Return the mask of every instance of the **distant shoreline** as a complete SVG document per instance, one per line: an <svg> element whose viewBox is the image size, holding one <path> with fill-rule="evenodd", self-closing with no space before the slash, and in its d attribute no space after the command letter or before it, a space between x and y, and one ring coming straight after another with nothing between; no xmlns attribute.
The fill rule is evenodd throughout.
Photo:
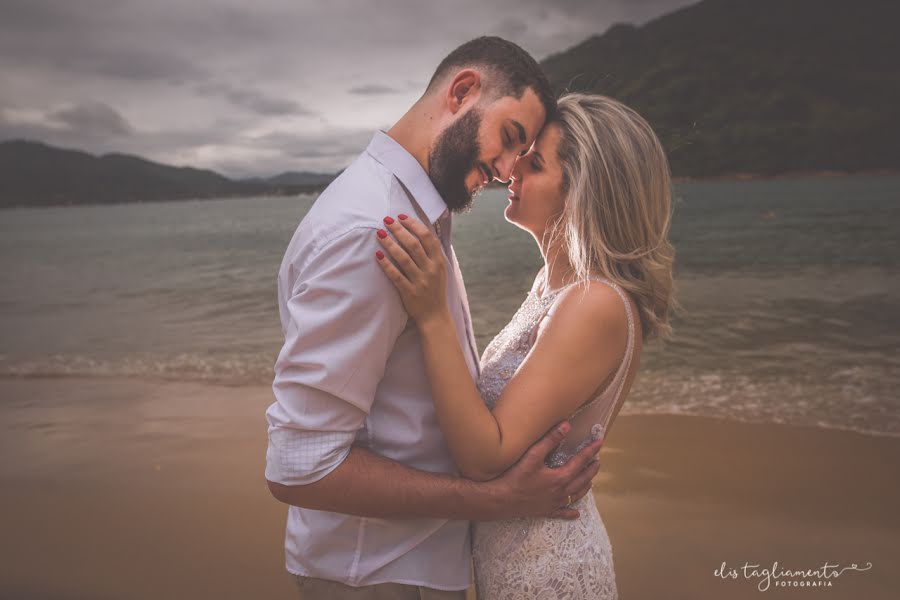
<svg viewBox="0 0 900 600"><path fill-rule="evenodd" d="M801 179L832 179L850 177L865 177L896 176L900 175L900 169L875 169L860 171L821 170L813 171L792 171L774 175L742 172L719 175L699 176L672 176L672 182L676 184L686 183L759 181ZM130 200L114 202L70 202L27 204L28 203L0 205L0 209L45 208L84 206L119 206L123 205L216 200L242 198L294 197L321 193L328 186L318 186L296 192L285 193L227 194L204 197L178 198L164 198L149 200ZM489 188L504 188L504 184L494 183Z"/></svg>
<svg viewBox="0 0 900 600"><path fill-rule="evenodd" d="M205 201L246 198L279 198L312 195L321 193L328 186L322 186L288 193L277 193L273 192L242 194L226 194L210 196L181 197L177 198L163 198L130 200L107 202L93 202L89 201L79 202L69 202L24 204L0 204L0 210L7 209L19 209L96 206L116 206L140 204L171 203L182 202Z"/></svg>

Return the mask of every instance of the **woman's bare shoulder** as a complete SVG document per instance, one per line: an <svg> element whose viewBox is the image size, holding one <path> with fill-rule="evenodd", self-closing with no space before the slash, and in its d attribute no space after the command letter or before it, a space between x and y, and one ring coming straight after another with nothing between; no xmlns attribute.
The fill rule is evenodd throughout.
<svg viewBox="0 0 900 600"><path fill-rule="evenodd" d="M622 299L613 287L600 281L588 280L571 286L561 291L553 309L547 320L541 333L545 340L557 344L565 344L569 349L578 352L590 352L612 346L624 348L627 342L628 330L628 315Z"/></svg>

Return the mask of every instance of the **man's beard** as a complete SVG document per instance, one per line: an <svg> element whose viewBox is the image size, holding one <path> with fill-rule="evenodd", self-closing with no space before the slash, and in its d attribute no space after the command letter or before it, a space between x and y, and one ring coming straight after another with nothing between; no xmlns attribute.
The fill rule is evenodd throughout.
<svg viewBox="0 0 900 600"><path fill-rule="evenodd" d="M480 112L473 108L441 133L429 155L429 175L436 189L442 197L450 211L460 213L468 210L473 206L474 198L466 186L465 179L476 164L480 151L478 136L481 120Z"/></svg>

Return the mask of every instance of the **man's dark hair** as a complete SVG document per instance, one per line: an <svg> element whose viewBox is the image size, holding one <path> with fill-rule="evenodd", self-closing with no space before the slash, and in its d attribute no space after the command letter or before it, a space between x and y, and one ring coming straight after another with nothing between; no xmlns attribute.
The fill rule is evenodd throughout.
<svg viewBox="0 0 900 600"><path fill-rule="evenodd" d="M498 97L511 96L517 99L521 98L526 88L533 89L545 109L547 122L555 114L556 102L549 81L534 58L519 46L512 42L496 36L483 36L465 43L454 50L439 64L428 85L426 93L432 91L436 84L452 70L470 67L481 67L487 69L494 77L495 86L491 93Z"/></svg>

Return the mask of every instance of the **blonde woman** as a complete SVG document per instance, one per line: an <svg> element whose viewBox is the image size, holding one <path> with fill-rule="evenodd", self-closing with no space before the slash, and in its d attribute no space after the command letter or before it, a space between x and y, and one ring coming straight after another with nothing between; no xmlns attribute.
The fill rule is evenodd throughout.
<svg viewBox="0 0 900 600"><path fill-rule="evenodd" d="M605 96L569 94L559 100L557 113L513 170L505 219L532 234L545 260L523 305L484 351L478 383L470 379L447 302L447 274L443 245L427 226L403 214L387 225L393 236L377 237L386 252L378 251L376 259L398 290L408 312L419 328L439 424L462 475L475 480L493 479L516 462L537 439L563 419L571 422L569 437L546 459L550 466L560 466L589 442L607 434L633 383L645 340L670 334L669 316L674 306L672 274L674 251L668 239L672 205L668 162L658 139L643 117L622 104ZM532 597L578 599L617 598L611 544L591 493L571 505L581 513L577 520L525 518L473 523L473 554L479 600Z"/></svg>

